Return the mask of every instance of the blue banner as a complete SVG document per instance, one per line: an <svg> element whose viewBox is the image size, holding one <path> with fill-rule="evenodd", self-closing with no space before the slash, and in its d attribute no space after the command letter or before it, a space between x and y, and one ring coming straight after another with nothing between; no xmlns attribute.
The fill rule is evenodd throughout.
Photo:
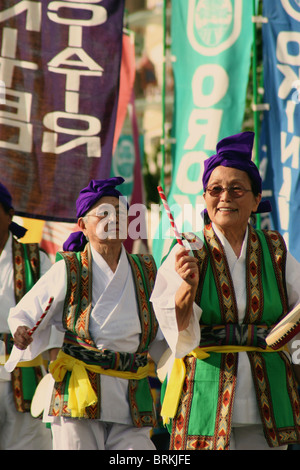
<svg viewBox="0 0 300 470"><path fill-rule="evenodd" d="M273 209L269 219L262 219L262 228L266 228L268 224L279 231L283 236L291 253L300 261L300 240L299 236L300 222L300 184L299 161L300 139L300 6L300 0L282 0L274 2L274 0L263 0L263 16L267 21L263 26L263 58L265 101L269 106L269 110L264 112L261 137L260 167L264 182L263 186L264 190L263 195L271 201Z"/></svg>

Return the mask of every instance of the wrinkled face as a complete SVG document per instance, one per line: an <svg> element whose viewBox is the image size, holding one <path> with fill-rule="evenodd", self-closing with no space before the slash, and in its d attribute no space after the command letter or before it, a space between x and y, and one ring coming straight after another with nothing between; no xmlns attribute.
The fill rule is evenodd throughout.
<svg viewBox="0 0 300 470"><path fill-rule="evenodd" d="M127 208L118 198L111 196L103 196L97 203L79 222L79 224L83 230L83 232L91 242L108 241L116 240L117 241L125 240L127 237Z"/></svg>
<svg viewBox="0 0 300 470"><path fill-rule="evenodd" d="M211 173L204 197L206 202L208 214L211 221L215 223L218 228L223 232L229 229L245 230L251 213L255 212L261 199L261 195L255 196L251 189L251 182L249 177L246 172L234 168L219 166ZM212 189L216 190L215 192L220 194L215 197L208 191ZM220 192L220 188L234 188L230 191L226 190Z"/></svg>

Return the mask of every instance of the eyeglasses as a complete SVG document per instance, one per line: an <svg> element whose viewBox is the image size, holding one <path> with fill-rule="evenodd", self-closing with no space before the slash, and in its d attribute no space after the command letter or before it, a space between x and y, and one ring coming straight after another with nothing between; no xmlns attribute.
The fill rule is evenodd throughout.
<svg viewBox="0 0 300 470"><path fill-rule="evenodd" d="M213 197L219 197L226 189L231 198L239 198L243 196L246 192L252 192L252 190L250 189L245 189L244 187L236 185L228 187L223 187L219 185L211 185L206 188L206 191Z"/></svg>
<svg viewBox="0 0 300 470"><path fill-rule="evenodd" d="M119 219L127 217L127 211L123 209L116 208L113 206L106 208L108 207L97 209L96 213L88 214L86 214L86 217L95 217L99 219L100 220L113 217L114 218Z"/></svg>

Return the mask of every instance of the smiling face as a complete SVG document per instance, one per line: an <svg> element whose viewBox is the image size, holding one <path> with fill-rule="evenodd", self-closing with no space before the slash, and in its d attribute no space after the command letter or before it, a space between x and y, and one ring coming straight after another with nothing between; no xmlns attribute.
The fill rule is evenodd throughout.
<svg viewBox="0 0 300 470"><path fill-rule="evenodd" d="M248 190L241 197L235 198L226 190L222 192L219 196L213 197L208 190L204 193L204 198L206 202L208 214L212 222L214 222L218 229L226 235L227 231L235 231L244 235L251 212L255 212L261 199L261 194L255 196L252 191L250 179L246 172L234 168L219 166L212 171L208 183L207 188L216 187L221 187L225 188L234 187L239 187Z"/></svg>

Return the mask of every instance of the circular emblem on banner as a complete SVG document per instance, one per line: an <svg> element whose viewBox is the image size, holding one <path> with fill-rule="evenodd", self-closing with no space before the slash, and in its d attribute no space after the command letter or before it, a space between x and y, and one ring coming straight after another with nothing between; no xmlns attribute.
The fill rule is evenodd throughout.
<svg viewBox="0 0 300 470"><path fill-rule="evenodd" d="M233 15L232 6L230 0L199 0L195 12L195 34L200 42L209 47L214 47L220 44L228 35L232 26Z"/></svg>
<svg viewBox="0 0 300 470"><path fill-rule="evenodd" d="M289 15L297 21L300 21L300 0L281 0L281 3L283 7L288 14Z"/></svg>
<svg viewBox="0 0 300 470"><path fill-rule="evenodd" d="M242 0L189 0L188 10L187 31L187 35L190 43L194 50L203 55L210 56L216 55L232 46L239 36L241 32L242 14Z"/></svg>

